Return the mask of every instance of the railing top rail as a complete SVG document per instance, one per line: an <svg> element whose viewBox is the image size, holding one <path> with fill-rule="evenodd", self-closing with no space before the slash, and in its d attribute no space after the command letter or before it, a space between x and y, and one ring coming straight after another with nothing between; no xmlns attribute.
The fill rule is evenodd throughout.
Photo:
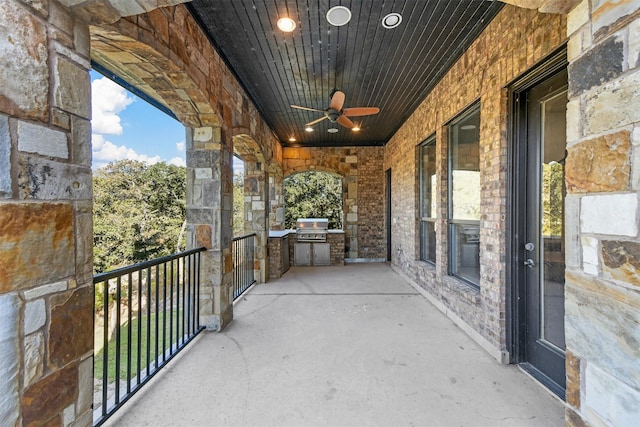
<svg viewBox="0 0 640 427"><path fill-rule="evenodd" d="M248 234L241 236L233 237L232 241L236 241L248 238L250 237L257 236L256 232Z"/></svg>
<svg viewBox="0 0 640 427"><path fill-rule="evenodd" d="M119 276L164 263L196 253L206 251L205 246L200 248L192 249L185 251L162 257L125 267L94 275L93 280L94 284L102 282Z"/></svg>

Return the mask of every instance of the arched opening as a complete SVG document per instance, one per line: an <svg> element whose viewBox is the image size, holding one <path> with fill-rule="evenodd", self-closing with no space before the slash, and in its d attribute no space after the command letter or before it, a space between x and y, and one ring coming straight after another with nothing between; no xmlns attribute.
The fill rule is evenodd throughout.
<svg viewBox="0 0 640 427"><path fill-rule="evenodd" d="M343 229L343 178L339 175L327 172L317 171L307 171L291 175L284 180L285 213L285 229L295 229L297 218L329 218L329 229Z"/></svg>

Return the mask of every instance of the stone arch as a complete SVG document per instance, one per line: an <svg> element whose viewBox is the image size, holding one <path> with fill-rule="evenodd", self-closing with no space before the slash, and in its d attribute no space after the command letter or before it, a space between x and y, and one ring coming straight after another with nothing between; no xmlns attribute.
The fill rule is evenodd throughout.
<svg viewBox="0 0 640 427"><path fill-rule="evenodd" d="M255 252L256 262L254 266L254 277L260 283L264 283L268 276L268 252L267 248L268 242L269 218L268 206L269 192L269 182L268 173L265 166L265 158L262 148L254 138L247 134L245 129L234 128L232 137L234 154L244 161L245 166L244 177L244 194L245 198L244 209L244 230L246 234L255 233Z"/></svg>
<svg viewBox="0 0 640 427"><path fill-rule="evenodd" d="M347 186L345 176L334 170L327 168L320 167L318 168L312 168L295 172L292 172L287 175L284 180L295 176L301 174L309 172L316 172L329 175L335 178L339 178L341 183L342 188L340 196L341 196L342 216L341 220L342 228L345 229L347 207L351 202L348 198L348 194L346 190ZM286 204L284 208L286 211Z"/></svg>
<svg viewBox="0 0 640 427"><path fill-rule="evenodd" d="M212 107L206 95L188 73L168 56L160 52L151 46L120 32L122 28L91 26L92 59L131 85L167 107L178 119L184 126L195 127L210 126L219 127L222 122L220 116Z"/></svg>
<svg viewBox="0 0 640 427"><path fill-rule="evenodd" d="M265 164L265 157L262 148L258 143L249 133L248 129L237 128L233 128L233 142L234 154L246 162L251 162Z"/></svg>

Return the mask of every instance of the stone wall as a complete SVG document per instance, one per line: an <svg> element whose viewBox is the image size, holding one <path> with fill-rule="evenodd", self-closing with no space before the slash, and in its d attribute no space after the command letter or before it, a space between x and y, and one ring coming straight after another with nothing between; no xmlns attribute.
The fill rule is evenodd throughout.
<svg viewBox="0 0 640 427"><path fill-rule="evenodd" d="M392 264L397 270L428 291L451 315L469 327L485 347L498 359L502 358L506 349L505 307L506 295L506 250L507 112L507 92L505 86L565 43L566 18L562 15L542 14L538 12L507 5L449 71L385 147L384 169L391 168L392 178ZM481 268L480 291L447 275L447 123L477 101L481 104L480 146L481 196L481 237L480 260ZM417 208L418 168L417 145L435 133L436 137L437 202L436 223L437 245L435 266L419 261L418 216Z"/></svg>
<svg viewBox="0 0 640 427"><path fill-rule="evenodd" d="M0 199L0 425L90 425L92 421L93 338L92 233L92 199L90 129L89 33L86 25L79 21L55 1L23 2L10 0L0 2L0 25L2 36L0 45Z"/></svg>
<svg viewBox="0 0 640 427"><path fill-rule="evenodd" d="M312 170L336 173L343 177L343 199L344 217L343 228L345 232L345 257L350 258L379 258L386 259L386 244L384 214L384 195L383 147L346 147L342 148L283 148L283 172L285 177L292 174Z"/></svg>
<svg viewBox="0 0 640 427"><path fill-rule="evenodd" d="M638 197L640 190L640 4L636 1L590 1L584 0L568 14L569 100L567 118L568 153L566 175L568 193L566 202L567 216L566 332L567 348L567 420L569 425L636 425L640 415L640 306L640 213Z"/></svg>

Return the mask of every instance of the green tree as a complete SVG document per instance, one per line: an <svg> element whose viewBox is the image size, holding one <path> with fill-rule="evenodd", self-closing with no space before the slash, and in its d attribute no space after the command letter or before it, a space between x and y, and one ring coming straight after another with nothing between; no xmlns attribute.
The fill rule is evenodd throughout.
<svg viewBox="0 0 640 427"><path fill-rule="evenodd" d="M233 177L233 230L234 236L240 236L245 233L244 226L244 177L244 173L240 172L241 173L235 173Z"/></svg>
<svg viewBox="0 0 640 427"><path fill-rule="evenodd" d="M310 171L292 175L284 180L285 208L285 227L289 229L295 228L297 218L329 218L329 229L341 229L343 212L342 205L342 179L337 176L323 172Z"/></svg>
<svg viewBox="0 0 640 427"><path fill-rule="evenodd" d="M94 268L96 272L102 272L173 253L185 247L184 240L184 224L186 213L186 168L162 163L152 165L128 159L111 163L95 172L93 180L94 202Z"/></svg>

